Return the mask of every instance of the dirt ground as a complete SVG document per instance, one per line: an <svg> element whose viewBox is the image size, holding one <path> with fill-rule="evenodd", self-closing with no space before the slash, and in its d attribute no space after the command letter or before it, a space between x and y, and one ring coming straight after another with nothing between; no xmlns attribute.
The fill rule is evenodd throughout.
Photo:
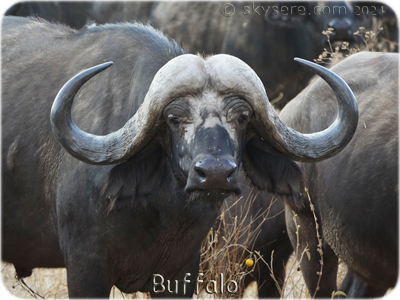
<svg viewBox="0 0 400 300"><path fill-rule="evenodd" d="M25 283L34 291L44 298L68 298L66 273L66 269L39 269L34 269L32 276L25 279ZM299 299L310 298L302 276L300 271L295 268L296 263L293 255L287 265L287 274L285 282L284 294L283 298L294 299ZM15 278L15 270L12 264L2 262L2 274L4 287L2 293L2 299L7 296L8 292L17 297L22 298L35 298ZM118 299L147 298L146 294L139 293L133 294L122 294L117 288L113 288L110 294L110 298ZM255 281L245 291L243 298L249 299L253 298L257 298L257 285ZM339 265L338 282L342 281L347 269L343 263ZM210 298L210 296L201 294L197 298Z"/></svg>

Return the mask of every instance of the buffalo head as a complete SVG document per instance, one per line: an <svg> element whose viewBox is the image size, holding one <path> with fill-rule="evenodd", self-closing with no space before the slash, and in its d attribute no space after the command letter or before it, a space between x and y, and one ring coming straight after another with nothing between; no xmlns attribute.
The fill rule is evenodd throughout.
<svg viewBox="0 0 400 300"><path fill-rule="evenodd" d="M52 108L51 119L53 130L59 141L68 152L78 159L91 164L117 164L125 161L140 151L151 141L158 140L171 163L173 173L182 179L184 191L188 192L201 191L223 193L240 192L237 173L247 146L251 148L244 166L246 172L255 184L262 187L273 187L275 179L271 179L269 184L260 183L261 179L257 177L262 163L257 161L257 152L266 152L273 153L274 157L282 157L305 162L315 162L332 156L341 150L350 140L356 128L358 116L356 103L352 93L346 84L336 75L323 67L302 60L298 61L322 77L335 91L339 105L339 112L336 121L328 128L323 131L311 134L302 134L287 127L279 118L270 104L262 83L253 70L241 60L228 55L215 55L205 59L199 56L185 54L172 59L157 72L142 104L137 112L121 129L104 136L98 136L80 130L73 122L71 116L71 106L76 93L84 83L96 74L109 67L113 63L107 63L85 70L66 83L57 96ZM246 170L247 165L252 165L253 171ZM263 171L272 169L267 166Z"/></svg>
<svg viewBox="0 0 400 300"><path fill-rule="evenodd" d="M299 23L302 23L305 30L311 37L318 37L318 40L324 41L321 35L322 31L332 27L333 30L329 36L331 43L347 41L351 44L358 44L363 43L362 39L354 34L362 26L369 28L372 26L372 16L378 15L381 10L381 5L373 7L374 4L366 4L369 0L318 0L313 1L305 0L276 0L271 3L277 8L269 11L266 15L268 21L279 26L288 27L299 27ZM363 5L368 6L361 10Z"/></svg>

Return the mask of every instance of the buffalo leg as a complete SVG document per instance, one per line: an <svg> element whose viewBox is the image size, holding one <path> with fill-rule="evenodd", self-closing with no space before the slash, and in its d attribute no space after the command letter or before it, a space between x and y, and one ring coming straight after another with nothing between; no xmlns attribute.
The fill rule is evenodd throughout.
<svg viewBox="0 0 400 300"><path fill-rule="evenodd" d="M262 262L259 263L259 275L256 274L256 279L258 279L258 294L259 298L280 298L281 296L277 284L278 284L281 290L285 279L285 266L290 256L293 251L293 249L286 231L281 235L281 236L275 243L273 249L265 247L260 250L260 253L265 261L269 264L271 263L271 258L272 250L274 251L273 256L273 271L275 280L271 277L269 268ZM246 282L246 287L249 283L251 282Z"/></svg>
<svg viewBox="0 0 400 300"><path fill-rule="evenodd" d="M296 218L296 222L299 227L299 242L297 259L299 260L303 251L307 246L310 256L310 260L306 254L304 254L300 263L301 270L311 297L313 297L318 286L318 290L315 295L316 297L325 298L331 298L332 292L337 290L337 286L336 282L338 265L338 259L328 244L325 243L322 236L323 266L321 279L319 274L321 266L320 262L321 258L317 250L318 248L318 240L316 234L316 226L313 215L306 207L305 211L298 212ZM294 213L288 206L286 209L286 221L288 233L294 249L296 249L297 240L296 227L293 219ZM319 228L319 233L321 234L323 228Z"/></svg>
<svg viewBox="0 0 400 300"><path fill-rule="evenodd" d="M100 261L91 259L87 257L83 259L75 257L74 258L70 258L67 264L67 278L69 297L72 298L109 298L112 285L109 282L106 270Z"/></svg>
<svg viewBox="0 0 400 300"><path fill-rule="evenodd" d="M32 269L30 268L26 268L18 266L20 265L15 264L14 265L18 278L23 278L28 277L32 275Z"/></svg>
<svg viewBox="0 0 400 300"><path fill-rule="evenodd" d="M362 278L356 274L350 269L349 269L346 274L344 279L339 289L346 294L347 298L379 298L384 296L388 288L375 287L368 283Z"/></svg>
<svg viewBox="0 0 400 300"><path fill-rule="evenodd" d="M166 280L164 281L165 291L161 293L154 293L152 289L150 293L152 298L188 298L192 299L193 297L196 285L196 281L198 274L199 270L200 258L200 251L198 254L192 259L190 263L183 268L175 277L178 281L178 294L173 293L169 293L167 289L167 284ZM187 273L191 273L186 279L191 282L186 283L186 290L184 295L183 292L183 285L182 281ZM175 280L171 280L171 290L175 290Z"/></svg>

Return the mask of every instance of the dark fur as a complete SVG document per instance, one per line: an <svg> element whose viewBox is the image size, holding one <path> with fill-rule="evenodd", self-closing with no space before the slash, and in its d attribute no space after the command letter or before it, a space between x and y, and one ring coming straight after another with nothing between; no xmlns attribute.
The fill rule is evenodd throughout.
<svg viewBox="0 0 400 300"><path fill-rule="evenodd" d="M145 200L141 203L145 208L147 205L146 198L151 197L152 193L156 192L155 187L159 186L161 182L167 180L165 156L162 149L159 145L153 145L149 147L146 147L142 153L133 157L126 162L115 166L110 171L106 182L102 191L102 195L105 201L109 201L109 211L116 207L116 202L125 202L125 204L132 203L138 199Z"/></svg>
<svg viewBox="0 0 400 300"><path fill-rule="evenodd" d="M303 206L302 199L303 186L302 182L302 173L297 164L279 154L269 153L264 152L249 143L246 148L246 154L244 155L243 162L248 176L256 186L262 190L266 189L268 192L282 196L286 201L289 206L296 210L300 210Z"/></svg>
<svg viewBox="0 0 400 300"><path fill-rule="evenodd" d="M90 12L92 8L92 3L88 2L74 2L70 3L66 2L33 2L19 2L10 7L5 13L5 15L14 16L35 17L39 17L51 22L63 24L70 26L73 28L80 29L85 25L90 17Z"/></svg>

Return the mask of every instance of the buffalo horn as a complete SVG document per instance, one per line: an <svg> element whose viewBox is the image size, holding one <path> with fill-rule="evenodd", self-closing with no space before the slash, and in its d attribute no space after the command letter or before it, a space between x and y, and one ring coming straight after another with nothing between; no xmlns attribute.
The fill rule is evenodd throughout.
<svg viewBox="0 0 400 300"><path fill-rule="evenodd" d="M203 65L203 59L197 56L188 54L176 57L164 65L155 75L143 102L134 116L129 119L123 127L116 131L103 136L96 135L85 132L78 128L74 123L71 116L72 103L77 92L89 79L111 66L113 62L108 62L85 70L71 78L61 89L54 100L50 116L53 132L62 145L72 156L86 163L99 165L116 164L125 161L142 149L154 135L158 128L164 107L169 103L181 95L190 88L195 91L202 88L207 80L203 70L199 66Z"/></svg>

